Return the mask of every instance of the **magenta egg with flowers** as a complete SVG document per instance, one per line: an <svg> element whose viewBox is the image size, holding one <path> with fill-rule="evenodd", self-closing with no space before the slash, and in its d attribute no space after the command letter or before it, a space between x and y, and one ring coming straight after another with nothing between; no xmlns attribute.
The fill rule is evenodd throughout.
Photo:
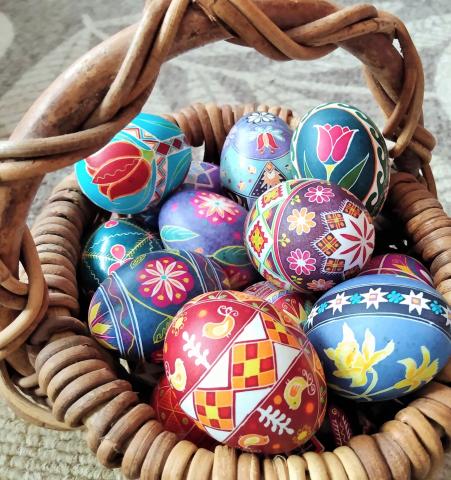
<svg viewBox="0 0 451 480"><path fill-rule="evenodd" d="M315 180L290 180L270 189L256 201L248 216L245 237L248 254L256 267L265 279L282 289L293 289L302 292L318 292L327 290L346 279L358 274L371 257L375 244L375 232L371 217L363 205L354 195L337 185L325 181Z"/></svg>

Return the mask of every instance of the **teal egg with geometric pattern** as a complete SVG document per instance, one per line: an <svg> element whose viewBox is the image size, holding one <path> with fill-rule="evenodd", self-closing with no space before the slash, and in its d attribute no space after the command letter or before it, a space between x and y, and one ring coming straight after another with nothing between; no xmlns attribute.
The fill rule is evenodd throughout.
<svg viewBox="0 0 451 480"><path fill-rule="evenodd" d="M348 190L361 200L370 214L375 217L380 211L388 193L390 167L387 147L383 136L372 120L362 111L352 106L342 103L327 103L315 107L302 118L293 136L291 147L291 159L297 172L296 178L310 179L314 178L326 180L336 184Z"/></svg>
<svg viewBox="0 0 451 480"><path fill-rule="evenodd" d="M106 222L99 226L91 235L87 241L82 253L80 267L81 284L84 291L90 296L109 275L123 265L130 262L134 259L150 252L164 249L163 245L158 234L150 232L131 219L114 219Z"/></svg>
<svg viewBox="0 0 451 480"><path fill-rule="evenodd" d="M344 282L328 291L317 301L304 325L305 332L318 353L324 367L329 388L338 395L362 402L389 400L411 393L429 382L447 363L451 354L451 321L450 310L445 300L434 288L422 281L390 274L377 274L357 277Z"/></svg>

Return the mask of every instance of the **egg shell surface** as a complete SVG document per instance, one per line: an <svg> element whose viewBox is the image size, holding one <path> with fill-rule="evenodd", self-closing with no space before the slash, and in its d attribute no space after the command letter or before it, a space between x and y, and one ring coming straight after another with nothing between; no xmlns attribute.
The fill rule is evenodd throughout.
<svg viewBox="0 0 451 480"><path fill-rule="evenodd" d="M404 276L422 281L433 287L433 281L426 267L420 262L414 258L404 254L396 253L390 253L388 254L375 256L369 260L359 275L382 274L390 274Z"/></svg>
<svg viewBox="0 0 451 480"><path fill-rule="evenodd" d="M183 411L203 426L206 432L219 442L248 451L272 454L290 451L309 440L321 424L325 414L326 398L327 393L322 368L317 355L303 332L286 328L279 320L276 311L268 302L240 292L224 291L202 295L185 305L174 319L167 333L164 348L164 358L166 374Z"/></svg>
<svg viewBox="0 0 451 480"><path fill-rule="evenodd" d="M162 424L164 428L176 434L179 440L189 440L199 447L210 448L216 443L213 439L196 425L194 421L181 410L176 397L165 375L163 375L154 389L150 404L154 408L157 420Z"/></svg>
<svg viewBox="0 0 451 480"><path fill-rule="evenodd" d="M327 103L314 108L303 117L293 136L291 151L293 164L297 171L298 178L314 178L327 180L346 188L359 198L372 216L376 216L380 211L388 193L390 166L388 152L383 136L372 120L364 113L355 107L342 103Z"/></svg>
<svg viewBox="0 0 451 480"><path fill-rule="evenodd" d="M244 292L258 297L268 301L270 303L277 309L281 310L287 318L287 322L297 327L301 326L306 321L313 306L313 301L308 295L292 291L280 289L268 281L262 281L248 287Z"/></svg>
<svg viewBox="0 0 451 480"><path fill-rule="evenodd" d="M150 252L163 249L163 245L158 234L145 230L135 221L123 219L108 221L99 226L91 235L87 241L83 250L81 258L80 273L82 286L85 291L93 293L104 280L114 271L123 265L130 262L134 259Z"/></svg>
<svg viewBox="0 0 451 480"><path fill-rule="evenodd" d="M179 248L204 254L218 262L228 275L231 288L240 288L249 285L256 277L257 273L248 257L244 243L244 225L247 213L245 209L228 198L212 192L203 191L185 190L172 195L162 207L159 217L159 223L161 239L166 248Z"/></svg>
<svg viewBox="0 0 451 480"><path fill-rule="evenodd" d="M282 289L293 289L302 292L316 292L329 289L336 284L359 273L370 257L374 248L375 233L371 218L362 204L355 196L338 186L325 181L315 180L290 180L270 189L257 200L249 213L246 224L246 236L245 240L249 255L256 268L265 279Z"/></svg>
<svg viewBox="0 0 451 480"><path fill-rule="evenodd" d="M447 363L451 352L451 330L450 311L443 297L425 282L393 275L380 274L357 277L342 283L326 293L318 300L304 325L304 329L319 355L324 366L329 387L337 394L359 401L374 401L395 399L413 391L430 381Z"/></svg>
<svg viewBox="0 0 451 480"><path fill-rule="evenodd" d="M132 122L114 136L112 140L100 150L75 164L75 173L81 190L93 203L106 210L113 212L127 214L139 213L152 206L156 206L182 183L188 171L191 160L191 148L180 128L162 117L141 112Z"/></svg>
<svg viewBox="0 0 451 480"><path fill-rule="evenodd" d="M250 208L257 198L269 188L285 180L295 178L296 172L290 160L290 145L293 132L283 120L272 113L264 112L252 112L242 117L232 128L227 136L222 151L220 164L222 185L233 199L247 208Z"/></svg>
<svg viewBox="0 0 451 480"><path fill-rule="evenodd" d="M152 353L162 348L166 331L173 317L186 301L204 292L221 289L226 278L222 269L206 257L198 253L182 251L156 251L137 258L116 270L99 286L90 303L88 318L91 334L102 346L115 351L118 356L125 359L139 361L150 360Z"/></svg>
<svg viewBox="0 0 451 480"><path fill-rule="evenodd" d="M212 163L206 162L193 161L186 177L180 189L185 190L189 189L198 190L205 190L217 193L222 193L222 188L220 178L220 167Z"/></svg>

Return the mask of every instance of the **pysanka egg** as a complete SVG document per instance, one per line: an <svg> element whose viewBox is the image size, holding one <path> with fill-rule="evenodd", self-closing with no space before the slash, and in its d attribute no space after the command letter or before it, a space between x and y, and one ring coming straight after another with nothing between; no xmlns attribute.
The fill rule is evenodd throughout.
<svg viewBox="0 0 451 480"><path fill-rule="evenodd" d="M99 286L90 303L88 318L91 335L103 346L115 351L119 357L129 360L136 360L140 361L151 358L152 353L162 348L166 330L173 317L186 301L204 292L221 289L226 278L221 268L206 257L198 253L175 251L156 251L137 258L116 270Z"/></svg>
<svg viewBox="0 0 451 480"><path fill-rule="evenodd" d="M135 119L122 130L103 148L75 165L75 171L78 182L84 194L94 203L105 210L126 214L139 213L151 206L156 206L182 183L188 171L191 160L191 149L179 127L161 117L141 112Z"/></svg>
<svg viewBox="0 0 451 480"><path fill-rule="evenodd" d="M365 266L359 275L382 274L391 274L403 276L423 281L433 287L433 282L427 269L417 260L407 255L398 253L392 253L373 257Z"/></svg>
<svg viewBox="0 0 451 480"><path fill-rule="evenodd" d="M293 132L283 120L271 113L265 112L252 112L241 118L233 127L227 137L222 150L220 166L221 170L221 181L223 186L232 198L249 209L257 198L269 188L285 180L295 178L295 171L290 160L290 144Z"/></svg>
<svg viewBox="0 0 451 480"><path fill-rule="evenodd" d="M164 347L164 359L166 374L183 411L201 425L208 434L219 442L248 451L272 454L290 451L309 440L322 423L326 406L326 387L322 368L317 355L302 331L286 328L279 320L278 314L270 304L256 297L233 291L224 291L204 294L189 302L179 311L168 330Z"/></svg>
<svg viewBox="0 0 451 480"><path fill-rule="evenodd" d="M256 267L266 280L283 289L294 289L302 292L327 290L336 284L359 273L373 252L375 235L371 217L358 199L343 188L325 181L315 180L290 180L270 189L257 200L248 215L245 240L249 255Z"/></svg>
<svg viewBox="0 0 451 480"><path fill-rule="evenodd" d="M425 282L395 275L378 274L357 277L342 283L326 293L317 301L304 327L308 337L314 346L323 363L329 387L338 394L359 401L390 400L414 391L428 382L447 364L451 351L451 325L449 309L443 297Z"/></svg>
<svg viewBox="0 0 451 480"><path fill-rule="evenodd" d="M135 258L150 252L163 249L163 245L158 234L144 230L139 224L131 220L119 219L108 221L99 226L91 235L85 245L81 258L80 272L83 289L87 292L94 292L107 276L124 264L130 262Z"/></svg>
<svg viewBox="0 0 451 480"><path fill-rule="evenodd" d="M299 178L312 178L323 179L339 185L348 190L361 200L371 215L376 216L381 209L388 192L389 180L389 160L387 148L383 136L371 119L364 113L352 106L341 103L330 103L316 106L302 119L294 134L292 144L292 160L298 174Z"/></svg>
<svg viewBox="0 0 451 480"><path fill-rule="evenodd" d="M312 308L313 304L311 299L308 295L293 291L280 289L268 281L262 281L248 287L244 292L266 300L276 308L282 311L287 318L287 323L291 323L295 326L302 326L303 322L307 320L308 315Z"/></svg>
<svg viewBox="0 0 451 480"><path fill-rule="evenodd" d="M185 439L191 441L199 447L209 448L215 444L214 440L196 425L194 421L183 412L179 405L173 390L169 384L167 377L163 375L154 390L151 401L151 405L154 409L157 420L162 424L165 429L175 433L180 440Z"/></svg>
<svg viewBox="0 0 451 480"><path fill-rule="evenodd" d="M162 207L159 218L159 224L161 237L166 248L180 248L205 254L220 264L228 275L231 288L239 288L249 285L255 278L256 272L247 255L243 235L244 225L247 213L245 209L231 200L216 193L199 190L186 190L174 194Z"/></svg>
<svg viewBox="0 0 451 480"><path fill-rule="evenodd" d="M182 190L192 189L195 190L205 190L217 193L221 193L222 189L220 179L220 170L217 165L207 162L193 161L186 177L181 187Z"/></svg>

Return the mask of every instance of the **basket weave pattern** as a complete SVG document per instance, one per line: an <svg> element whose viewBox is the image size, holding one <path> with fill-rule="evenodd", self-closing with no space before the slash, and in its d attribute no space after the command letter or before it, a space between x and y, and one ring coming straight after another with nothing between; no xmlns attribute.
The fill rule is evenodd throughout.
<svg viewBox="0 0 451 480"><path fill-rule="evenodd" d="M150 406L140 402L128 381L118 378L112 361L87 334L86 325L77 319L79 311L76 271L83 230L93 222L95 212L71 175L56 188L30 233L24 220L43 175L69 165L97 150L139 113L153 88L163 61L193 48L222 39L250 46L273 60L312 60L326 55L340 45L361 60L370 89L386 116L383 135L394 142L390 153L399 172L393 175L388 203L394 215L401 220L411 247L429 264L438 290L451 302L451 223L436 197L435 185L429 163L435 139L423 126L422 109L425 80L419 56L402 21L367 4L339 10L327 1L295 0L153 0L146 3L140 24L123 30L84 56L46 90L21 121L8 142L0 142L0 212L0 357L1 392L13 409L29 421L52 428L87 427L87 443L104 466L120 467L127 478L244 478L305 478L306 469L312 479L391 479L426 478L439 469L443 459L442 439L451 436L451 389L437 380L418 392L418 398L381 427L380 434L356 436L346 445L320 455L313 453L264 460L226 447L217 447L214 454L163 430ZM256 110L273 112L294 128L299 120L288 109L263 105L223 106L197 104L167 117L182 128L192 146L205 146L206 159L217 158L229 129L244 113ZM448 366L438 380L449 383L451 376ZM399 42L400 52L392 45L395 38ZM24 270L18 275L19 259Z"/></svg>

